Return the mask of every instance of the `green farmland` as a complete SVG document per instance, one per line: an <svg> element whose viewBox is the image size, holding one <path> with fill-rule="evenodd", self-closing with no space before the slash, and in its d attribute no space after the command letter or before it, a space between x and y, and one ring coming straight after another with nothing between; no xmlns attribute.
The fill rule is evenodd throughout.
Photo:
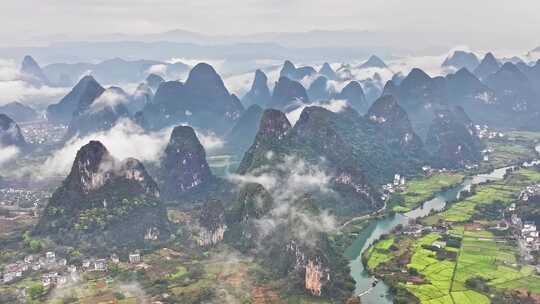
<svg viewBox="0 0 540 304"><path fill-rule="evenodd" d="M392 196L390 203L393 211L400 212L407 212L417 207L424 202L443 190L459 184L463 181L465 175L456 173L442 173L423 178L414 179L406 184L406 190L397 193Z"/></svg>

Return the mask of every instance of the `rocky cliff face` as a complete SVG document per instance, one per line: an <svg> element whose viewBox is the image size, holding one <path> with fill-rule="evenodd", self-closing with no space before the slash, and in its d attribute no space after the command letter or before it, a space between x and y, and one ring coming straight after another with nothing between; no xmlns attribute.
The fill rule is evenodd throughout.
<svg viewBox="0 0 540 304"><path fill-rule="evenodd" d="M256 70L254 80L250 90L241 100L244 106L248 107L251 105L258 105L261 107L266 107L270 103L271 99L271 95L270 91L268 87L268 79L265 73L260 70Z"/></svg>
<svg viewBox="0 0 540 304"><path fill-rule="evenodd" d="M49 236L62 243L73 244L80 246L105 246L113 244L117 246L130 246L141 243L149 239L154 240L167 239L168 225L165 209L159 200L159 191L157 185L139 161L131 158L121 161L114 158L99 141L91 141L77 152L71 171L61 186L53 194L36 228L35 233Z"/></svg>
<svg viewBox="0 0 540 304"><path fill-rule="evenodd" d="M148 174L142 164L138 160L131 158L121 161L115 159L99 141L91 141L78 151L70 173L65 182L69 188L69 190L84 194L89 194L100 189L109 184L114 184L119 181L132 183L130 194L137 195L148 195L156 198L160 196L158 186Z"/></svg>
<svg viewBox="0 0 540 304"><path fill-rule="evenodd" d="M275 85L273 93L271 102L268 106L268 108L281 109L286 109L291 107L299 103L309 103L309 99L306 91L304 87L298 82L290 79L286 77L280 77L279 81Z"/></svg>
<svg viewBox="0 0 540 304"><path fill-rule="evenodd" d="M204 148L199 141L193 129L187 126L178 126L173 129L170 139L160 163L160 173L164 198L174 200L179 198L186 193L195 191L211 182L213 178L210 169L206 160L206 154Z"/></svg>
<svg viewBox="0 0 540 304"><path fill-rule="evenodd" d="M307 195L291 203L292 210L276 218L276 214L269 216L277 225L271 231L267 231L260 244L258 255L262 259L261 263L270 269L278 277L286 278L288 284L313 296L343 300L353 288L352 280L349 274L346 260L336 251L328 237L328 231L322 231L310 224L309 219L316 215L320 212L313 201Z"/></svg>
<svg viewBox="0 0 540 304"><path fill-rule="evenodd" d="M78 83L59 103L51 105L47 107L47 117L49 121L59 123L69 123L71 120L75 112L80 113L87 109L92 102L106 90L91 76L84 76Z"/></svg>
<svg viewBox="0 0 540 304"><path fill-rule="evenodd" d="M210 65L202 63L195 66L190 72L185 84L174 81L161 83L155 95L154 100L143 109L143 114L149 128L158 129L168 126L186 123L198 128L209 130L221 135L230 129L238 120L244 109L238 98L228 92L221 78Z"/></svg>
<svg viewBox="0 0 540 304"><path fill-rule="evenodd" d="M426 149L431 153L435 166L449 168L462 166L466 164L480 160L482 145L477 135L472 122L461 108L450 110L441 110L436 113L436 116L429 130L426 141Z"/></svg>
<svg viewBox="0 0 540 304"><path fill-rule="evenodd" d="M0 114L0 146L4 147L9 146L15 146L19 148L26 148L27 144L22 133L20 128L15 121L8 116L4 114Z"/></svg>
<svg viewBox="0 0 540 304"><path fill-rule="evenodd" d="M215 245L223 241L225 233L227 230L227 226L225 220L225 210L222 203L219 201L211 201L203 205L199 218L199 224L200 228L199 233L197 238L197 242L199 246L204 247Z"/></svg>

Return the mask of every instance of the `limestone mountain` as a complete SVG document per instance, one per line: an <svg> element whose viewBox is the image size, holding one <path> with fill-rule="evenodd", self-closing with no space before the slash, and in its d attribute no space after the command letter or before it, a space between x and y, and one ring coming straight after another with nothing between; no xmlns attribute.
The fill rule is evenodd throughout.
<svg viewBox="0 0 540 304"><path fill-rule="evenodd" d="M374 102L369 109L366 115L367 118L381 126L380 131L382 136L386 138L390 145L397 149L407 151L420 157L424 154L422 141L420 138L415 132L405 110L401 107L393 96L389 95L385 95Z"/></svg>
<svg viewBox="0 0 540 304"><path fill-rule="evenodd" d="M73 117L68 127L66 138L70 138L76 135L83 136L99 131L109 130L122 118L126 118L130 117L129 111L126 106L129 101L129 97L121 88L115 87L111 87L106 90L89 105L88 105L86 109L81 109L74 112Z"/></svg>
<svg viewBox="0 0 540 304"><path fill-rule="evenodd" d="M154 94L152 88L146 83L141 83L129 98L130 102L127 105L128 109L131 114L134 114L140 111L148 104L153 100Z"/></svg>
<svg viewBox="0 0 540 304"><path fill-rule="evenodd" d="M258 104L253 104L244 112L236 124L226 136L225 141L227 149L238 155L243 155L254 141L263 114L263 110Z"/></svg>
<svg viewBox="0 0 540 304"><path fill-rule="evenodd" d="M209 200L203 204L198 217L198 228L196 239L199 246L206 247L215 245L221 242L224 238L227 228L225 209L223 203L219 200Z"/></svg>
<svg viewBox="0 0 540 304"><path fill-rule="evenodd" d="M415 67L401 82L399 86L394 84L392 87L386 87L382 95L393 95L398 99L400 104L407 110L412 110L432 104L445 104L446 100L444 83L444 79L441 77L432 78L422 70Z"/></svg>
<svg viewBox="0 0 540 304"><path fill-rule="evenodd" d="M5 114L0 113L0 146L4 147L9 146L15 146L19 148L24 148L27 146L27 142L25 140L20 128L15 121Z"/></svg>
<svg viewBox="0 0 540 304"><path fill-rule="evenodd" d="M47 108L47 117L49 121L57 123L66 123L70 122L76 110L79 113L88 108L91 103L106 90L91 76L84 76L71 91L56 104L49 105Z"/></svg>
<svg viewBox="0 0 540 304"><path fill-rule="evenodd" d="M182 123L187 123L195 127L213 131L218 134L224 134L236 123L244 109L238 98L228 92L221 78L211 66L202 62L192 69L185 83L174 81L164 82L159 86L152 103L146 105L142 112L148 125L152 130Z"/></svg>
<svg viewBox="0 0 540 304"><path fill-rule="evenodd" d="M474 71L474 73L479 79L484 80L489 76L494 73L498 71L500 67L499 63L492 53L488 52L484 57L480 63L476 68Z"/></svg>
<svg viewBox="0 0 540 304"><path fill-rule="evenodd" d="M251 88L241 100L243 105L247 107L254 104L264 107L270 103L272 97L270 91L268 87L268 79L265 73L258 69L257 69L255 73L254 79Z"/></svg>
<svg viewBox="0 0 540 304"><path fill-rule="evenodd" d="M145 80L146 85L153 90L154 93L157 90L161 83L165 82L165 80L160 76L152 73L150 74L149 74Z"/></svg>
<svg viewBox="0 0 540 304"><path fill-rule="evenodd" d="M297 68L291 61L287 60L284 63L282 68L280 72L280 78L282 77L286 77L292 80L296 80L299 81L308 76L316 75L317 71L312 67L308 66L303 67L299 67Z"/></svg>
<svg viewBox="0 0 540 304"><path fill-rule="evenodd" d="M146 241L154 241L168 239L168 222L165 209L159 199L160 194L156 182L149 176L144 167L138 160L131 158L122 161L115 159L99 141L91 141L78 151L70 172L60 187L54 192L35 229L34 233L51 237L60 243L75 245L89 249L96 247L110 249L114 247L129 246L139 246Z"/></svg>
<svg viewBox="0 0 540 304"><path fill-rule="evenodd" d="M500 126L506 119L504 118L508 113L500 107L500 102L497 93L483 83L467 69L464 68L459 70L454 74L450 74L446 76L446 86L448 105L453 106L458 106L462 107L469 113L473 120L479 123Z"/></svg>
<svg viewBox="0 0 540 304"><path fill-rule="evenodd" d="M249 183L242 186L236 199L226 212L227 224L227 229L225 233L225 241L242 252L251 255L264 267L268 269L275 280L284 280L289 285L302 292L316 297L338 299L342 300L347 297L346 290L352 291L354 285L349 273L347 262L332 243L329 237L332 227L325 227L321 222L324 216L311 196L299 194L289 202L276 201L274 197L262 185L255 183ZM271 227L264 223L272 223ZM313 223L321 223L321 225L313 225Z"/></svg>
<svg viewBox="0 0 540 304"><path fill-rule="evenodd" d="M241 187L235 200L227 211L226 217L228 229L225 234L225 241L233 246L243 252L247 252L256 248L257 242L260 238L261 234L255 222L260 220L270 212L275 206L274 200L269 192L261 185L257 183L249 183Z"/></svg>
<svg viewBox="0 0 540 304"><path fill-rule="evenodd" d="M464 68L472 72L478 67L479 63L478 57L474 53L458 50L445 59L441 66L444 67L452 67L458 70Z"/></svg>
<svg viewBox="0 0 540 304"><path fill-rule="evenodd" d="M328 79L324 76L319 76L311 83L307 91L307 94L310 101L325 101L330 99L331 93L329 90L328 85Z"/></svg>
<svg viewBox="0 0 540 304"><path fill-rule="evenodd" d="M375 55L371 55L368 60L359 66L359 68L363 69L368 68L388 68L388 67L382 59Z"/></svg>
<svg viewBox="0 0 540 304"><path fill-rule="evenodd" d="M518 69L514 64L507 62L495 73L487 77L485 83L496 92L501 104L507 111L511 111L517 113L524 113L538 111L540 107L540 99L536 92L532 83L525 74Z"/></svg>
<svg viewBox="0 0 540 304"><path fill-rule="evenodd" d="M463 165L480 160L482 146L472 122L462 108L457 108L437 111L436 116L429 130L425 144L427 150L432 156L435 166L450 168L463 166Z"/></svg>
<svg viewBox="0 0 540 304"><path fill-rule="evenodd" d="M44 72L53 83L62 83L66 86L73 86L79 77L88 71L92 71L92 75L102 83L112 84L119 83L138 83L143 82L155 67L159 68L165 75L168 79L176 79L183 78L190 68L188 65L178 62L173 64L155 60L127 60L120 58L114 58L95 63L84 62L66 63L54 63L43 67Z"/></svg>
<svg viewBox="0 0 540 304"><path fill-rule="evenodd" d="M170 139L160 163L160 180L163 197L168 200L175 200L181 198L185 193L194 192L209 185L214 179L206 159L206 154L204 149L197 137L194 130L188 126L178 126L173 129Z"/></svg>
<svg viewBox="0 0 540 304"><path fill-rule="evenodd" d="M28 55L24 57L21 65L20 72L22 75L22 79L34 86L39 87L45 85L50 86L51 84L49 80L46 76L41 68L34 58Z"/></svg>
<svg viewBox="0 0 540 304"><path fill-rule="evenodd" d="M356 81L351 81L344 87L340 93L336 94L334 98L337 99L346 100L349 106L350 106L356 110L360 113L364 113L367 111L368 107L367 101L363 90L361 85Z"/></svg>
<svg viewBox="0 0 540 304"><path fill-rule="evenodd" d="M260 128L254 143L245 155L238 169L238 174L263 174L266 170L279 170L279 164L292 155L320 167L332 178L331 188L337 193L324 204L343 212L347 210L372 210L378 207L378 196L374 186L392 178L395 173L408 174L416 174L423 163L422 154L416 149L396 149L395 143L381 135L381 125L361 116L355 111L349 108L337 113L318 107L306 107L293 129L282 112L274 110L266 110L261 121Z"/></svg>
<svg viewBox="0 0 540 304"><path fill-rule="evenodd" d="M496 102L495 92L482 83L477 77L466 68L463 68L452 74L448 74L445 78L446 83L447 99L449 104L467 105L475 103L492 104Z"/></svg>
<svg viewBox="0 0 540 304"><path fill-rule="evenodd" d="M272 109L266 109L263 113L255 139L249 150L245 153L238 170L239 174L244 174L256 168L270 163L270 161L265 153L272 150L274 148L279 148L281 140L283 140L292 127L284 113L278 110Z"/></svg>
<svg viewBox="0 0 540 304"><path fill-rule="evenodd" d="M520 68L518 67L527 77L530 81L532 83L533 87L538 95L540 96L540 60L537 60L535 64L529 65L525 65Z"/></svg>
<svg viewBox="0 0 540 304"><path fill-rule="evenodd" d="M4 105L0 107L0 113L3 113L17 121L21 123L26 122L34 121L40 119L40 116L36 110L29 106L16 101L15 102L11 102Z"/></svg>
<svg viewBox="0 0 540 304"><path fill-rule="evenodd" d="M274 88L271 103L266 107L270 108L281 109L286 109L296 105L299 103L309 103L309 98L305 89L302 84L296 81L291 80L287 77L280 77Z"/></svg>
<svg viewBox="0 0 540 304"><path fill-rule="evenodd" d="M362 80L360 83L363 89L364 94L368 105L370 105L371 104L383 94L384 84L379 74L375 73L373 77Z"/></svg>
<svg viewBox="0 0 540 304"><path fill-rule="evenodd" d="M320 74L324 76L329 80L334 80L334 81L339 79L338 75L336 73L332 68L329 63L325 62L321 68L320 67L319 74Z"/></svg>

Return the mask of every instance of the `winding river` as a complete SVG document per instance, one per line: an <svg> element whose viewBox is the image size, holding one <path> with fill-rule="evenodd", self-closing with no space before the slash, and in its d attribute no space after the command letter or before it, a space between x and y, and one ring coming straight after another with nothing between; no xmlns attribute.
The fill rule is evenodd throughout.
<svg viewBox="0 0 540 304"><path fill-rule="evenodd" d="M409 220L427 216L431 210L439 211L443 209L447 202L457 199L462 191L467 190L473 185L489 181L502 179L507 169L512 167L503 167L495 170L488 174L479 174L466 178L460 185L444 191L415 209L405 214L397 214L374 221L365 229L361 232L356 240L349 246L345 252L345 256L351 259L350 265L351 275L356 282L356 289L355 294L361 295L361 300L363 304L377 304L392 303L392 299L388 292L388 286L380 280L374 288L371 288L375 278L369 275L362 264L360 256L368 247L382 235L391 232L398 224L408 225Z"/></svg>

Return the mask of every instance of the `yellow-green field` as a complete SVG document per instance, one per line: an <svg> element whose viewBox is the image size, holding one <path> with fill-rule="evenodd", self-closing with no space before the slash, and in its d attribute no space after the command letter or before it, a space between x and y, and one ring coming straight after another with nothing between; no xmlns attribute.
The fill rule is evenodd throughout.
<svg viewBox="0 0 540 304"><path fill-rule="evenodd" d="M430 245L441 237L438 233L431 233L417 240L412 247L413 254L408 267L416 269L426 282L419 284L402 284L423 303L442 303L477 304L490 303L489 296L467 288L465 284L468 278L479 277L488 280L488 285L499 289L525 289L533 293L540 293L540 277L536 275L532 266L517 266L515 247L504 240L496 238L487 231L469 231L462 228L453 231L463 231L461 246L458 251L457 261L437 259L433 251L423 248L422 245Z"/></svg>
<svg viewBox="0 0 540 304"><path fill-rule="evenodd" d="M403 192L395 193L391 200L392 210L399 212L407 212L417 207L444 189L457 185L463 181L465 175L457 173L442 173L440 174L435 174L431 176L411 180L411 181L406 184L406 188Z"/></svg>
<svg viewBox="0 0 540 304"><path fill-rule="evenodd" d="M375 269L379 265L392 259L393 255L389 251L390 246L394 243L394 238L388 238L390 239L381 240L377 242L372 246L368 249L367 256L367 265L368 269Z"/></svg>
<svg viewBox="0 0 540 304"><path fill-rule="evenodd" d="M506 204L510 203L517 198L521 190L527 185L540 182L540 172L533 169L522 169L512 173L509 177L504 180L490 183L485 185L481 185L477 187L475 193L471 196L451 205L448 209L441 213L425 219L425 223L433 223L440 218L452 222L464 222L470 220L475 212L475 206L483 204L491 204L497 201Z"/></svg>

